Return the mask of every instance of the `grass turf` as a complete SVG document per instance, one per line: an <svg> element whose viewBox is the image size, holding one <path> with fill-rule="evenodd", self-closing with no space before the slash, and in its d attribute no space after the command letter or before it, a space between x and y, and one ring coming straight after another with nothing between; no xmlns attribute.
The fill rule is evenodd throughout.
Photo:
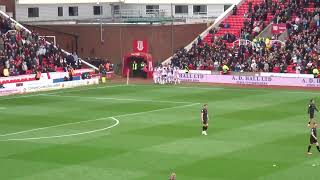
<svg viewBox="0 0 320 180"><path fill-rule="evenodd" d="M222 87L193 87L140 85L130 86L96 86L16 96L0 97L1 106L0 127L0 179L5 180L13 179L30 180L52 180L72 179L83 180L160 180L167 179L170 172L177 172L177 180L281 180L320 179L320 175L317 171L320 167L319 155L313 146L313 156L307 156L306 151L309 135L309 131L306 126L308 119L306 107L310 98L320 100L317 92L263 89L238 89ZM208 103L210 116L208 136L201 136L200 110L203 103ZM114 117L119 120L120 124L112 128L95 132L94 131L115 125L116 121L108 117Z"/></svg>

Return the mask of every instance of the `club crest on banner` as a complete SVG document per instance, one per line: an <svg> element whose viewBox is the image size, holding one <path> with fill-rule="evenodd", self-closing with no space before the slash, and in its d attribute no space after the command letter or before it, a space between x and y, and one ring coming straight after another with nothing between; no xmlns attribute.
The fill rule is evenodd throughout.
<svg viewBox="0 0 320 180"><path fill-rule="evenodd" d="M148 51L148 45L147 40L134 40L133 43L133 52L143 52L147 53Z"/></svg>
<svg viewBox="0 0 320 180"><path fill-rule="evenodd" d="M144 47L143 45L143 41L137 41L137 50L142 51L143 51Z"/></svg>

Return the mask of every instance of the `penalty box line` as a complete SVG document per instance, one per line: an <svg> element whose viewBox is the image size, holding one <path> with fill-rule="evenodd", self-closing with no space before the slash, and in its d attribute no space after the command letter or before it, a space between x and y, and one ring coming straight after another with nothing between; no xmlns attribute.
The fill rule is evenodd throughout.
<svg viewBox="0 0 320 180"><path fill-rule="evenodd" d="M173 109L187 107L198 105L201 103L193 103L191 104L183 105L165 108L140 112L126 114L111 116L94 119L81 121L77 122L61 124L59 125L49 126L38 128L32 129L16 132L4 134L0 134L0 137L5 137L7 136L21 134L31 132L48 129L52 128L61 127L69 125L84 123L89 122L105 120L110 118L116 121L119 121L116 124L111 126L114 127L121 123L120 122L120 121L116 118L122 117L133 116L148 113L156 112ZM20 140L29 140L36 139L36 137L34 138L14 139L0 140L1 141ZM50 138L54 138L70 136L72 135L62 135L58 136L54 136L50 137ZM84 134L90 134L86 132L82 132L84 133L77 133L71 136L79 135ZM93 130L91 133L99 131L103 131L101 129L99 130ZM39 138L44 139L44 138L48 139L49 137L38 137L39 140ZM110 129L110 127L106 127L109 129Z"/></svg>

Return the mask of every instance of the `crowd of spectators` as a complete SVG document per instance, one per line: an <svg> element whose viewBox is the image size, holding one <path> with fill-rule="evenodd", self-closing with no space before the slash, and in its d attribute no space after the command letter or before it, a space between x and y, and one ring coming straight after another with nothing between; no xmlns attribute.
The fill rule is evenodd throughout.
<svg viewBox="0 0 320 180"><path fill-rule="evenodd" d="M244 18L246 18L241 29L241 31L240 35L243 39L247 39L249 40L256 36L257 35L264 29L266 25L265 22L267 21L268 13L271 13L273 5L268 3L275 3L271 1L265 1L267 2L263 2L260 4L255 4L252 9L252 2L249 2L248 9L248 11L244 14Z"/></svg>
<svg viewBox="0 0 320 180"><path fill-rule="evenodd" d="M67 54L63 52L60 48L46 42L44 38L41 38L38 34L34 32L30 32L22 28L8 18L0 15L0 67L1 71L0 75L11 76L41 72L68 71L68 68L81 68L81 62L76 54ZM1 72L9 72L4 74Z"/></svg>
<svg viewBox="0 0 320 180"><path fill-rule="evenodd" d="M99 72L104 75L108 72L110 72L114 71L114 64L113 64L108 60L101 62L99 66L98 65L99 69Z"/></svg>
<svg viewBox="0 0 320 180"><path fill-rule="evenodd" d="M251 1L248 4L248 8L244 14L245 15L243 15L245 19L242 26L240 33L240 37L243 39L251 40L263 30L266 26L266 24L268 20L268 14L270 14L274 15L281 10L281 6L277 6L277 3L271 0L266 0L264 1L263 1L259 4L255 4L253 5ZM224 40L226 40L230 43L235 41L236 40L235 36L237 34L227 33L223 36ZM218 26L221 28L229 28L230 26L229 22L224 22L226 23L222 23ZM234 16L238 15L238 10L237 6L234 6L232 13Z"/></svg>
<svg viewBox="0 0 320 180"><path fill-rule="evenodd" d="M226 43L225 36L213 38L211 46L205 43L199 38L197 43L193 44L192 48L188 51L181 49L172 57L171 65L182 67L188 65L189 69L206 70L214 70L221 71L224 64L227 65L231 71L246 72L274 72L307 73L312 73L312 70L320 67L320 25L319 16L320 10L318 6L312 11L306 11L305 7L309 7L316 4L306 0L281 0L279 3L286 9L279 10L280 5L276 3L272 3L268 6L275 14L275 21L287 24L287 30L288 36L286 41L281 43L277 40L278 36L273 36L269 38L242 38L252 40L253 43L241 43L232 48L227 48ZM214 34L217 31L214 29L209 32ZM252 12L256 12L254 9L261 9L255 7Z"/></svg>
<svg viewBox="0 0 320 180"><path fill-rule="evenodd" d="M254 40L256 45L252 54L248 59L248 64L251 66L250 71L284 72L297 73L308 73L312 74L313 70L320 67L320 26L319 17L320 9L316 8L312 11L306 11L304 7L311 7L308 1L296 1L298 0L287 1L283 0L282 3L284 3L286 8L278 14L275 18L276 23L286 23L288 37L284 44L271 44L272 41L265 39Z"/></svg>

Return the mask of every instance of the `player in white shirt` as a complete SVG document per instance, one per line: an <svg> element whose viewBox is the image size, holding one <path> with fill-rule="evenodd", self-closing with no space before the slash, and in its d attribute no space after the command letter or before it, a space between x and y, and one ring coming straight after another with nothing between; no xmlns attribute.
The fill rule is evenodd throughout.
<svg viewBox="0 0 320 180"><path fill-rule="evenodd" d="M167 67L163 67L162 72L162 84L166 84L167 82L167 75L168 77L167 71Z"/></svg>
<svg viewBox="0 0 320 180"><path fill-rule="evenodd" d="M155 67L153 73L153 79L155 84L158 84L159 83L158 79L159 81L159 74L158 67Z"/></svg>
<svg viewBox="0 0 320 180"><path fill-rule="evenodd" d="M177 84L177 83L180 84L179 73L179 68L178 67L174 67L173 74L174 79L174 83Z"/></svg>
<svg viewBox="0 0 320 180"><path fill-rule="evenodd" d="M167 80L169 84L170 82L170 84L174 82L173 71L172 67L168 67L167 74Z"/></svg>

